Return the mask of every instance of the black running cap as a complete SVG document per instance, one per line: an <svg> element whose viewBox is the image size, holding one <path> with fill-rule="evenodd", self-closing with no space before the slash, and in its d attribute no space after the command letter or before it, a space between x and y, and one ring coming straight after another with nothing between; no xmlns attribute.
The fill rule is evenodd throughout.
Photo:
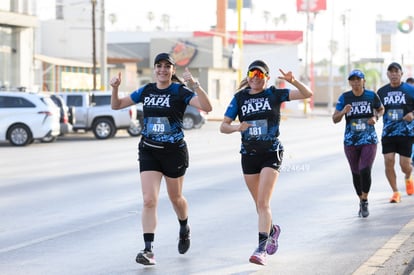
<svg viewBox="0 0 414 275"><path fill-rule="evenodd" d="M175 61L170 54L166 53L161 53L157 55L154 60L154 65L160 62L160 61L164 60L168 62L173 65L175 65Z"/></svg>
<svg viewBox="0 0 414 275"><path fill-rule="evenodd" d="M398 70L402 71L402 68L400 64L396 62L392 62L388 67L387 69L388 71L392 69L393 68L398 69Z"/></svg>

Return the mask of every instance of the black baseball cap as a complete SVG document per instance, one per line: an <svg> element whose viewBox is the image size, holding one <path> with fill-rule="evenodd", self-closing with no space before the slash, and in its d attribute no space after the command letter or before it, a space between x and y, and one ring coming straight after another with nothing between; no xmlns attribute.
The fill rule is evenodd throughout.
<svg viewBox="0 0 414 275"><path fill-rule="evenodd" d="M261 71L261 72L266 74L267 76L269 73L269 68L267 64L264 61L260 60L255 60L249 65L248 70L249 71L253 71L251 70L257 69Z"/></svg>
<svg viewBox="0 0 414 275"><path fill-rule="evenodd" d="M402 68L400 64L396 62L393 62L388 66L387 71L388 71L393 68L397 69L402 71Z"/></svg>
<svg viewBox="0 0 414 275"><path fill-rule="evenodd" d="M161 53L157 55L154 60L154 65L158 63L163 60L167 61L168 62L172 65L175 65L175 61L169 53Z"/></svg>

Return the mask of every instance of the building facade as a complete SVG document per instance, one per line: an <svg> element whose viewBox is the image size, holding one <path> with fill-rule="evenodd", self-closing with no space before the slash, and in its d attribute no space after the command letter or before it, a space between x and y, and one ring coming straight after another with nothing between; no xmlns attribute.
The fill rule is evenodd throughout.
<svg viewBox="0 0 414 275"><path fill-rule="evenodd" d="M94 8L89 1L65 0L57 0L55 19L39 22L28 4L37 1L8 1L0 0L0 19L2 23L0 29L0 65L0 85L5 86L23 86L44 91L70 91L77 92L95 90L106 90L110 88L106 81L102 82L100 78L101 66L102 43L104 43L107 64L103 70L110 77L122 71L123 79L121 90L129 92L148 82L153 81L153 59L159 52L170 52L177 61L177 75L181 76L187 66L208 93L212 101L214 111L208 116L217 118L222 116L240 81L246 74L247 65L255 59L264 59L272 69L270 83L278 85L279 68L299 74L300 62L298 56L298 45L303 42L302 31L243 31L243 49L238 51L235 32L228 32L227 40L213 32L167 32L163 31L147 32L127 32L113 33L95 32L94 28L102 30L97 16L94 25L91 21ZM21 17L12 17L17 12L21 12ZM95 7L97 15L99 14L99 7Z"/></svg>
<svg viewBox="0 0 414 275"><path fill-rule="evenodd" d="M35 9L34 2L29 0L0 0L0 89L13 89L17 87L30 87L34 81L34 64L33 60L35 37L35 29L38 25L38 20L35 14Z"/></svg>

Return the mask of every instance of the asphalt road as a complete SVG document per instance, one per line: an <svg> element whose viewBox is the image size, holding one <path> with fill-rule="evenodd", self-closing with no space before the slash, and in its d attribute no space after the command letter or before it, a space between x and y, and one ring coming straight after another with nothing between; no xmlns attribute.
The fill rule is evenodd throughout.
<svg viewBox="0 0 414 275"><path fill-rule="evenodd" d="M408 267L410 262L400 265L398 253L406 245L405 255L414 253L409 242L412 238L411 224L414 217L414 198L404 194L400 204L387 203L391 193L383 171L382 156L379 149L373 169L373 184L370 196L370 216L366 219L357 218L358 200L353 190L351 177L342 147L343 124L334 125L328 116L290 117L282 121L281 139L285 147L284 166L272 199L273 218L282 228L279 251L268 259L268 265L264 267L251 264L247 260L257 244L257 217L253 203L243 182L238 151L239 134L225 135L218 133L219 123L210 121L200 129L185 132L190 152L190 166L186 176L184 191L190 206L190 223L192 230L192 246L187 254L179 255L177 251L178 225L163 185L160 196L158 215L159 221L155 239L156 266L144 267L135 263L135 256L143 247L140 222L141 196L136 149L139 138L132 138L121 132L111 140L97 141L89 134L68 135L51 144L35 143L23 149L0 143L0 274L263 274L351 274L371 268L376 275L385 270L395 256L394 267ZM387 248L391 240L405 240L396 248ZM384 257L376 257L385 248ZM398 176L403 191L402 175Z"/></svg>

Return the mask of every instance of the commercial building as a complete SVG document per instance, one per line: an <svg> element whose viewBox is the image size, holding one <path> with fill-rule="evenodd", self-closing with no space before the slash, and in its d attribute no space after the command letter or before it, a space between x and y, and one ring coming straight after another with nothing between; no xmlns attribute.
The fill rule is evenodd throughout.
<svg viewBox="0 0 414 275"><path fill-rule="evenodd" d="M35 38L35 29L39 23L34 11L33 1L25 0L16 1L4 0L0 0L0 89L8 89L23 86L30 86L34 81L34 65L33 58Z"/></svg>
<svg viewBox="0 0 414 275"><path fill-rule="evenodd" d="M39 22L35 16L23 15L22 22L17 21L15 26L0 27L1 34L9 39L0 39L1 43L9 43L2 49L8 49L6 54L0 51L0 57L6 60L5 64L9 64L7 69L0 69L0 80L10 86L23 86L44 91L73 91L73 92L110 89L107 82L101 81L101 55L103 42L106 57L105 72L109 78L119 72L123 75L122 91L131 91L144 84L153 80L153 58L160 52L172 52L177 62L177 75L181 76L185 67L188 67L209 95L213 103L214 110L208 117L221 117L240 81L246 74L247 64L256 59L264 59L271 69L270 83L278 85L279 68L292 72L296 75L300 75L299 68L298 45L304 41L302 31L243 31L243 47L240 52L237 45L236 32L228 31L226 39L214 31L206 32L164 32L166 31L105 33L98 22L95 27L91 22L92 7L89 1L81 2L74 0L56 1L56 15L54 19ZM19 7L9 6L10 14ZM6 1L9 3L30 1ZM5 23L10 24L10 17ZM22 13L29 13L25 9Z"/></svg>

